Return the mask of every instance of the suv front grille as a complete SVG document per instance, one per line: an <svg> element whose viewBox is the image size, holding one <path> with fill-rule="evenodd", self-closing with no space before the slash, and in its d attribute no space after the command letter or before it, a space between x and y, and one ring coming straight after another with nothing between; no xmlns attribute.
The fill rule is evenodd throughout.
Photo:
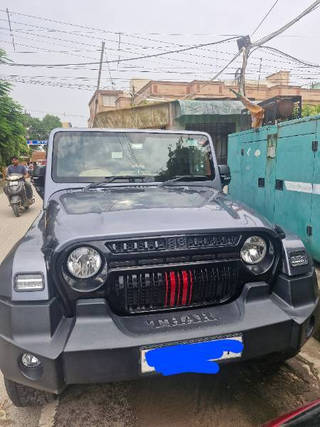
<svg viewBox="0 0 320 427"><path fill-rule="evenodd" d="M196 266L158 267L135 271L113 272L112 274L108 297L113 310L125 314L173 309L188 306L200 306L212 304L220 304L231 299L236 295L239 288L239 260L234 260L227 263L204 263Z"/></svg>
<svg viewBox="0 0 320 427"><path fill-rule="evenodd" d="M237 246L241 236L237 234L200 234L196 235L185 235L137 239L115 240L106 242L107 248L114 254L144 253L183 250L215 249L222 248L233 248Z"/></svg>

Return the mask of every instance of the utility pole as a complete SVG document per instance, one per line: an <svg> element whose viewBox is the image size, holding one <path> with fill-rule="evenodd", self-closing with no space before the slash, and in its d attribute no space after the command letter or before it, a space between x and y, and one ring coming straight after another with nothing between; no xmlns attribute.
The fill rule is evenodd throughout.
<svg viewBox="0 0 320 427"><path fill-rule="evenodd" d="M119 31L118 36L118 58L117 67L117 71L119 68L120 54L121 38L121 34Z"/></svg>
<svg viewBox="0 0 320 427"><path fill-rule="evenodd" d="M94 112L94 116L91 125L92 128L93 126L95 117L97 112L98 104L98 94L97 92L100 88L101 75L102 71L103 58L105 47L105 42L103 41L102 43L101 50L99 68L98 77L97 86L95 94L96 95L95 98L94 103L95 101Z"/></svg>
<svg viewBox="0 0 320 427"><path fill-rule="evenodd" d="M242 65L240 73L239 82L239 92L242 96L246 96L245 83L246 68L247 66L248 58L250 50L249 47L243 47L243 52Z"/></svg>
<svg viewBox="0 0 320 427"><path fill-rule="evenodd" d="M100 59L99 70L98 74L97 89L98 90L100 89L100 85L101 77L102 70L103 58L105 47L105 42L103 41L102 43Z"/></svg>
<svg viewBox="0 0 320 427"><path fill-rule="evenodd" d="M239 92L242 96L246 97L245 88L245 76L248 59L250 51L251 43L250 37L248 36L244 36L246 37L242 37L237 40L238 47L240 52L242 52L243 57L242 60L242 65L240 73L239 82Z"/></svg>
<svg viewBox="0 0 320 427"><path fill-rule="evenodd" d="M6 10L8 22L9 29L11 38L14 51L16 50L15 48L15 44L14 37L11 24L9 9L7 7Z"/></svg>
<svg viewBox="0 0 320 427"><path fill-rule="evenodd" d="M259 93L260 85L261 74L262 66L262 58L260 58L259 72L258 77L258 85L257 90Z"/></svg>

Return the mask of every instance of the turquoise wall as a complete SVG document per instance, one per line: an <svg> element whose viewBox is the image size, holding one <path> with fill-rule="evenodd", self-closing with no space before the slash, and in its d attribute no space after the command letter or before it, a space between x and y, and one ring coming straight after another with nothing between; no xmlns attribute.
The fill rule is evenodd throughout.
<svg viewBox="0 0 320 427"><path fill-rule="evenodd" d="M230 167L232 176L229 192L235 198L244 202L266 216L269 220L298 235L303 241L316 260L320 261L320 142L320 116L314 116L273 125L229 135L228 144L228 163Z"/></svg>

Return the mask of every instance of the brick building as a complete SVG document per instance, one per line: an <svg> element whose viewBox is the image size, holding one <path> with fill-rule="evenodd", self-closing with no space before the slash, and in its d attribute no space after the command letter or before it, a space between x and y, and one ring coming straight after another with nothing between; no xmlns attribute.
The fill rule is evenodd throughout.
<svg viewBox="0 0 320 427"><path fill-rule="evenodd" d="M158 81L141 79L132 79L130 85L130 94L123 91L100 90L95 92L89 103L90 112L89 127L94 123L94 115L107 111L158 102L169 101L180 99L205 100L234 99L234 96L229 89L237 90L237 86L234 81L204 81L196 80L189 82ZM259 82L250 80L246 80L246 93L247 97L255 101L260 101L278 96L288 95L295 96L301 96L303 104L314 105L320 104L320 88L314 87L311 89L303 88L299 86L290 85L290 71L280 71L266 77L266 79Z"/></svg>

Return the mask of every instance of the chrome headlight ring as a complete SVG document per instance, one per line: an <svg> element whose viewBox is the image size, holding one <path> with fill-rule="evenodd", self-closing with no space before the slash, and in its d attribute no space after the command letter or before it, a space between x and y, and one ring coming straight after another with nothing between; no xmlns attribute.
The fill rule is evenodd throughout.
<svg viewBox="0 0 320 427"><path fill-rule="evenodd" d="M64 279L72 290L79 292L92 292L97 290L102 287L106 280L108 271L108 265L104 258L98 250L91 246L87 246L79 246L71 250L65 259L64 265L62 269L62 274Z"/></svg>
<svg viewBox="0 0 320 427"><path fill-rule="evenodd" d="M99 271L101 267L102 261L101 256L97 250L89 246L81 246L71 251L67 259L67 268L70 274L74 277L78 279L87 279L96 275Z"/></svg>
<svg viewBox="0 0 320 427"><path fill-rule="evenodd" d="M243 263L247 269L251 271L255 275L261 275L265 273L269 270L273 263L275 258L275 253L273 245L270 240L265 238L258 235L254 235L247 238L244 243L240 251L240 256Z"/></svg>

